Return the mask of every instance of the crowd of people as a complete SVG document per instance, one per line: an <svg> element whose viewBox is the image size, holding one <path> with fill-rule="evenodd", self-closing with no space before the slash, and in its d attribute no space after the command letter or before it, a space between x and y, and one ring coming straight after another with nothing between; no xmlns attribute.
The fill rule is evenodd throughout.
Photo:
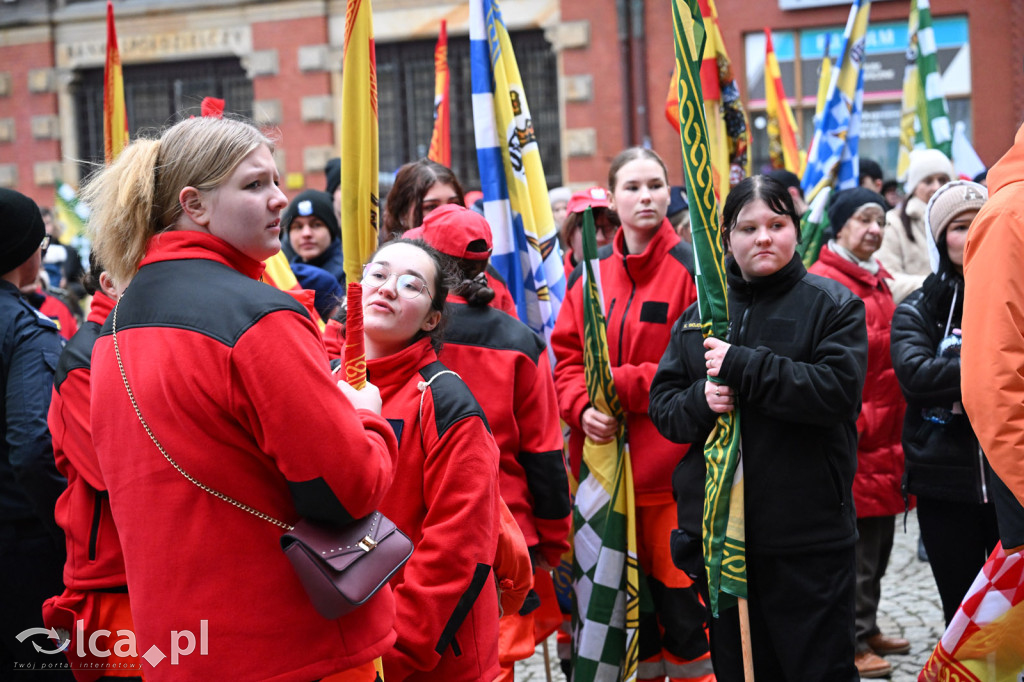
<svg viewBox="0 0 1024 682"><path fill-rule="evenodd" d="M73 252L54 253L44 213L27 196L0 188L0 330L5 398L0 405L0 670L34 669L41 679L501 680L514 680L514 665L557 629L572 639L551 573L572 553L572 498L585 440L605 444L624 432L632 462L638 564L643 576L638 678L643 680L742 681L741 619L735 606L711 618L701 535L706 469L702 448L720 415L739 408L752 665L759 679L840 681L890 674L884 655L907 652L910 642L879 629L876 616L898 518L914 506L947 623L999 538L1008 549L1024 545L1018 440L975 415L1017 414L1020 406L961 391L969 365L959 360L979 328L1002 332L1002 351L1020 353L1020 318L990 311L970 276L972 224L986 217L986 186L955 178L950 161L933 149L912 152L905 197L892 206L878 164L862 159L862 187L835 192L827 209L830 227L816 263L807 268L798 251L805 203L791 172L749 176L730 189L721 214L731 325L725 338L703 337L684 188L671 186L665 161L649 148L628 148L612 160L606 186L550 192L565 260L568 289L549 343L516 318L516 299L490 264L493 234L452 170L425 158L401 166L384 204L380 245L361 270L361 314L367 385L354 389L336 373L349 332L337 160L327 164L327 190L305 189L290 201L280 189L273 141L247 122L194 117L132 144L86 183L92 244L88 272L75 271ZM377 511L413 541L413 555L371 599L333 621L319 614L280 546L282 530L301 519L340 527ZM590 402L586 387L581 228L588 208L594 217L611 371L625 425ZM991 244L1001 238L1020 249L1015 206L1003 198L978 251L1010 280L1021 280ZM83 287L88 313L56 312L41 272L58 288ZM285 291L263 282L266 261L283 251L301 290ZM1024 137L991 174L1004 198L1019 180ZM33 626L56 636L24 639Z"/></svg>

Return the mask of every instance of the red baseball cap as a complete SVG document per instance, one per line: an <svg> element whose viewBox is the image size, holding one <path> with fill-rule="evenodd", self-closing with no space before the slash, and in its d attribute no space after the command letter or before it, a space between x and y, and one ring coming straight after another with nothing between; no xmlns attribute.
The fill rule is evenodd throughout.
<svg viewBox="0 0 1024 682"><path fill-rule="evenodd" d="M422 226L405 232L403 238L421 238L440 252L453 257L474 260L488 260L493 248L493 244L490 225L484 217L474 211L455 204L446 204L430 212L425 218Z"/></svg>
<svg viewBox="0 0 1024 682"><path fill-rule="evenodd" d="M581 213L588 207L593 209L600 208L611 208L607 191L603 187L595 186L579 192L574 193L568 203L567 208L567 213Z"/></svg>

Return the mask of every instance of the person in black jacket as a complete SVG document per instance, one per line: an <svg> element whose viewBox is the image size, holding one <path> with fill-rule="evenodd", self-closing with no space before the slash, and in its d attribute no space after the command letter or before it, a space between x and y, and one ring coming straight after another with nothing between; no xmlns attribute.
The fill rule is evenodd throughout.
<svg viewBox="0 0 1024 682"><path fill-rule="evenodd" d="M935 247L931 250L933 271L921 288L909 295L897 308L892 322L891 347L893 366L908 404L904 420L903 439L905 462L903 493L916 495L921 534L943 606L946 623L951 621L962 599L999 538L991 492L992 474L961 403L960 329L963 310L963 254L969 225L987 199L987 189L974 182L956 181L940 187L928 204L925 221Z"/></svg>
<svg viewBox="0 0 1024 682"><path fill-rule="evenodd" d="M731 190L723 210L724 239L732 251L727 263L731 325L727 339L703 338L697 306L691 306L674 325L670 342L651 385L650 416L658 430L671 441L704 445L719 414L740 408L749 606L754 668L758 679L789 679L855 682L859 678L854 663L854 544L857 530L851 492L856 460L856 425L867 362L867 340L863 302L839 283L807 273L796 252L799 219L786 188L767 176L752 176ZM673 558L707 590L700 545L705 466L700 449L692 449L677 467L673 479L681 530L673 536ZM730 608L710 621L712 656L718 681L742 680L737 608Z"/></svg>
<svg viewBox="0 0 1024 682"><path fill-rule="evenodd" d="M63 590L64 535L54 518L54 505L67 484L56 468L47 421L55 369L63 346L55 323L20 297L19 288L35 281L49 240L38 207L28 196L0 187L0 615L0 678L12 673L16 665L54 665L55 659L48 654L59 649L59 645L27 630L42 627L42 601ZM36 679L72 679L70 673L50 669L49 676ZM33 671L32 677L48 674Z"/></svg>

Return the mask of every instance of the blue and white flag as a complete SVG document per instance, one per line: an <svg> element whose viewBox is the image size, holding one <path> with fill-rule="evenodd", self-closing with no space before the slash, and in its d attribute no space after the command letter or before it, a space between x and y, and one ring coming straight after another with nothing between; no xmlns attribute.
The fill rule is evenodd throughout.
<svg viewBox="0 0 1024 682"><path fill-rule="evenodd" d="M858 75L857 87L850 116L846 138L846 143L842 151L839 166L837 189L842 190L859 187L859 139L863 109L864 87L864 72L862 68Z"/></svg>
<svg viewBox="0 0 1024 682"><path fill-rule="evenodd" d="M493 246L491 262L505 280L516 303L519 318L548 341L566 291L564 268L536 137L519 70L497 0L470 0L470 33L472 96L476 147L484 201L484 213L492 228Z"/></svg>
<svg viewBox="0 0 1024 682"><path fill-rule="evenodd" d="M866 37L871 0L854 0L844 32L842 49L839 54L828 91L825 108L816 126L807 158L807 164L801 185L808 203L824 186L833 184L838 174L838 167L848 143L857 93L866 49Z"/></svg>

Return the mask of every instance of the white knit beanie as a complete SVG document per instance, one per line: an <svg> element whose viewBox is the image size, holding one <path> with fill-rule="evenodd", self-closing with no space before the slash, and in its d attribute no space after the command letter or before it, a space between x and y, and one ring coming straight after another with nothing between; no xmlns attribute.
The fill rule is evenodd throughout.
<svg viewBox="0 0 1024 682"><path fill-rule="evenodd" d="M549 191L549 200L552 205L558 202L564 202L568 203L572 196L572 193L570 189L566 187L555 187Z"/></svg>
<svg viewBox="0 0 1024 682"><path fill-rule="evenodd" d="M982 185L970 181L956 180L941 186L929 200L925 214L925 225L931 237L929 241L929 251L933 272L937 270L939 263L938 243L943 240L947 228L958 216L969 211L981 209L988 197L987 189Z"/></svg>
<svg viewBox="0 0 1024 682"><path fill-rule="evenodd" d="M911 195L919 183L929 176L935 174L944 174L951 180L956 178L951 161L939 150L931 149L918 149L910 152L907 178L904 188L907 195Z"/></svg>

